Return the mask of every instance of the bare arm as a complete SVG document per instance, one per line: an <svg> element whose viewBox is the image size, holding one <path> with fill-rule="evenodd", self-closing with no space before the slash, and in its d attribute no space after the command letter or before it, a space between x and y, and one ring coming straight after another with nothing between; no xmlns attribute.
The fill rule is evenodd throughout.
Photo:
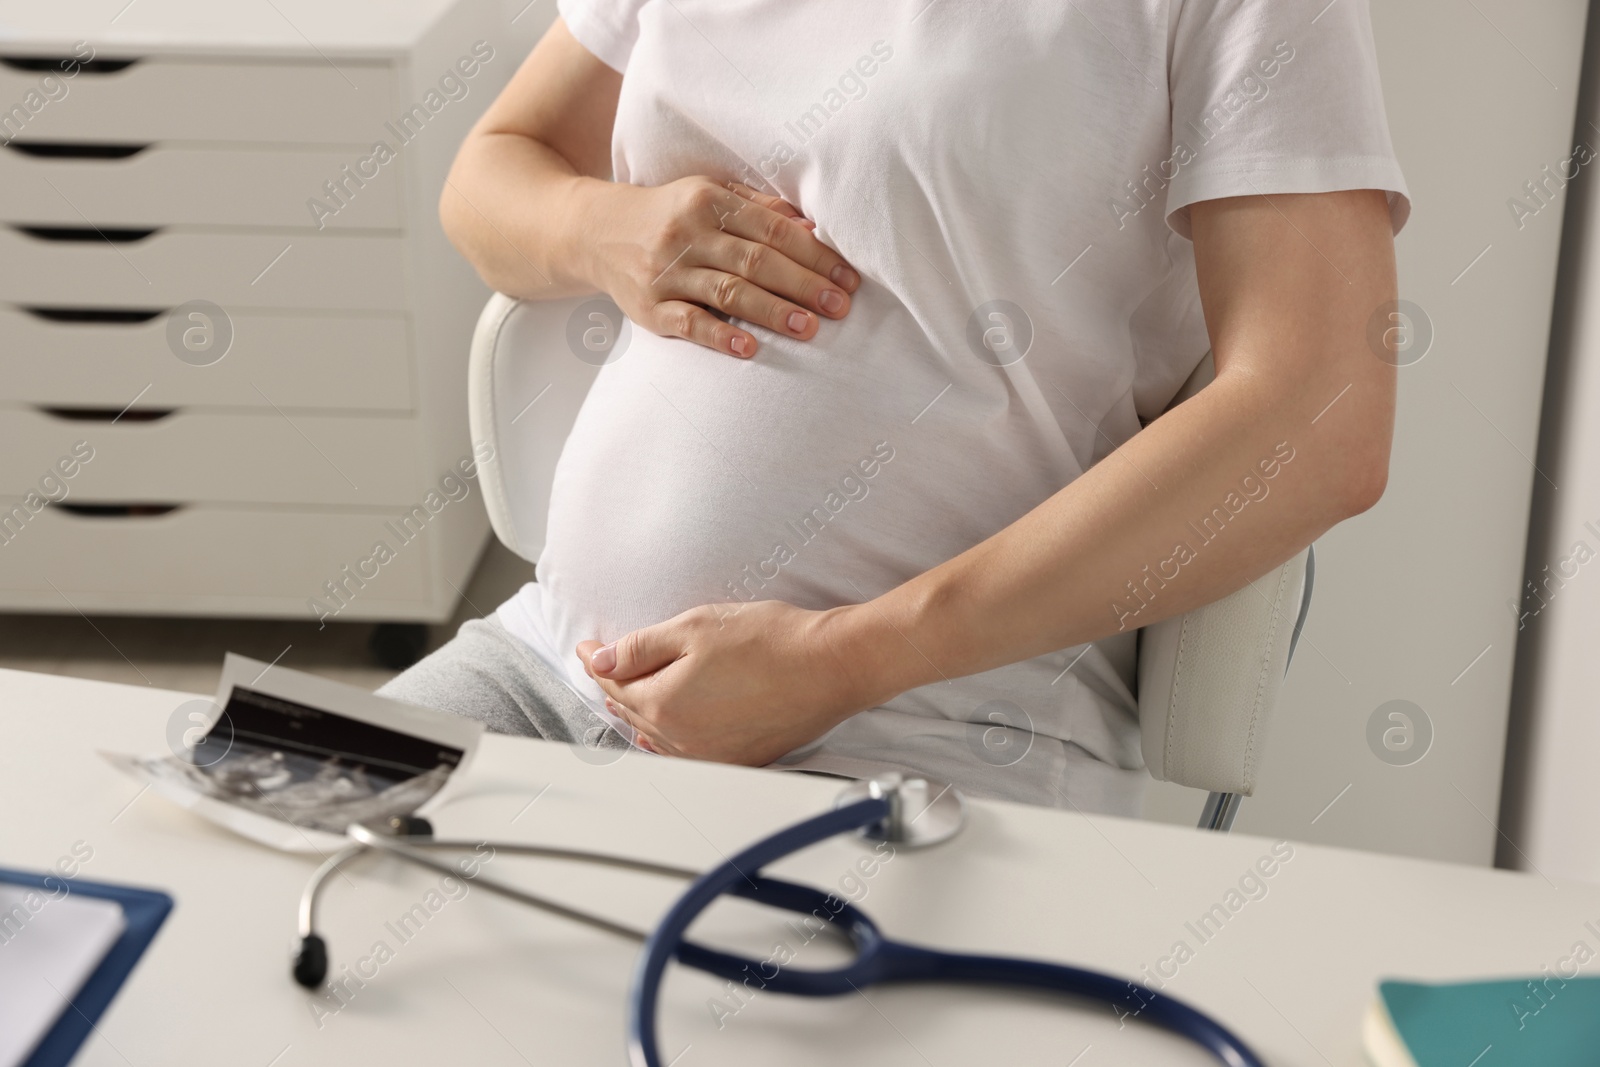
<svg viewBox="0 0 1600 1067"><path fill-rule="evenodd" d="M1395 405L1396 369L1368 346L1367 322L1397 292L1391 227L1383 193L1365 191L1233 198L1194 204L1192 218L1201 295L1218 374L1212 384L1156 421L1017 522L962 554L865 604L809 613L774 601L745 606L730 617L708 606L626 636L599 655L598 641L579 646L591 672L655 748L676 754L749 763L769 762L856 713L912 688L994 668L1171 617L1225 596L1289 558L1337 522L1373 506L1385 487ZM1230 516L1209 541L1195 528L1220 506ZM1255 495L1242 484L1247 475L1269 491Z"/></svg>
<svg viewBox="0 0 1600 1067"><path fill-rule="evenodd" d="M1396 368L1370 348L1366 326L1381 305L1397 296L1390 218L1382 192L1363 190L1339 193L1230 198L1194 204L1192 218L1200 291L1216 364L1216 381L1127 441L1122 447L1009 528L861 609L849 609L840 654L873 704L911 687L984 670L1156 622L1224 597L1294 555L1333 525L1374 505L1385 488L1395 408ZM1220 507L1226 520L1203 524ZM1245 478L1267 492L1256 499Z"/></svg>
<svg viewBox="0 0 1600 1067"><path fill-rule="evenodd" d="M595 287L578 265L579 234L570 224L584 179L610 180L610 141L622 77L575 41L559 18L464 140L440 197L441 220L450 239L493 289L519 298L543 299L592 293Z"/></svg>
<svg viewBox="0 0 1600 1067"><path fill-rule="evenodd" d="M854 270L812 234L813 227L787 201L736 182L691 176L654 189L610 182L610 148L622 77L581 46L559 18L464 140L441 195L440 214L447 236L494 290L525 299L552 299L603 290L638 324L658 334L683 337L734 356L751 357L757 348L756 336L709 313L711 307L804 341L816 335L820 317L843 318L860 279Z"/></svg>

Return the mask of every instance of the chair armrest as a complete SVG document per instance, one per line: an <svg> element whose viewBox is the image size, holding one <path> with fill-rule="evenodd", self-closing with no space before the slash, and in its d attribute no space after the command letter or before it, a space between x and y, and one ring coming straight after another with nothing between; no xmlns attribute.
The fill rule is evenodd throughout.
<svg viewBox="0 0 1600 1067"><path fill-rule="evenodd" d="M1253 794L1259 757L1309 599L1310 548L1225 598L1179 616L1140 629L1138 640L1138 701L1143 755L1153 778L1220 793Z"/></svg>

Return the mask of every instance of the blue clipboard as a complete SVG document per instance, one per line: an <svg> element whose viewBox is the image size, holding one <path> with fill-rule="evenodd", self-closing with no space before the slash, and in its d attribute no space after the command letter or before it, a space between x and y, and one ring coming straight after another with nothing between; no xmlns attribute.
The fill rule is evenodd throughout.
<svg viewBox="0 0 1600 1067"><path fill-rule="evenodd" d="M67 879L55 874L38 874L0 868L0 882L54 892L63 882L69 885L73 894L114 901L122 907L125 921L124 932L26 1061L24 1067L64 1067L71 1061L162 925L173 906L172 897L160 891Z"/></svg>

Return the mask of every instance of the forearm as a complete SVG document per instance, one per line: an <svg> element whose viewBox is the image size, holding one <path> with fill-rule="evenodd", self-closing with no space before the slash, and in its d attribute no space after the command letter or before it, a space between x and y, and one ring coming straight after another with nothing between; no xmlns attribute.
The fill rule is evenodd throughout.
<svg viewBox="0 0 1600 1067"><path fill-rule="evenodd" d="M958 556L864 605L848 609L843 644L872 704L905 690L981 671L1141 627L1217 600L1287 560L1331 526L1370 505L1379 486L1352 456L1351 436L1336 425L1342 414L1389 406L1387 396L1361 396L1355 384L1334 403L1344 383L1313 381L1287 399L1249 379L1219 380L1157 421L1013 525Z"/></svg>
<svg viewBox="0 0 1600 1067"><path fill-rule="evenodd" d="M596 203L624 187L610 182L610 144L621 77L575 41L559 17L464 140L440 196L440 218L452 243L493 289L520 298L550 299L596 291L588 230L595 220L606 216Z"/></svg>
<svg viewBox="0 0 1600 1067"><path fill-rule="evenodd" d="M610 182L582 175L554 150L529 137L513 133L474 133L464 144L441 195L441 217L450 240L492 289L523 299L551 299L580 295L597 289L588 268L583 237L596 198Z"/></svg>

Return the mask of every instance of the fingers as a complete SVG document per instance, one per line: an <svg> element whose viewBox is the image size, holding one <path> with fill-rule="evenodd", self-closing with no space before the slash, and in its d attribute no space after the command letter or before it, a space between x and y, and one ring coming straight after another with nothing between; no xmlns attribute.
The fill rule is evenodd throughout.
<svg viewBox="0 0 1600 1067"><path fill-rule="evenodd" d="M637 735L636 742L645 750L664 755L678 755L668 743L654 735L651 725L621 702L628 681L653 672L657 668L645 666L653 661L648 656L656 649L670 648L670 644L650 635L640 641L635 635L648 635L648 630L635 632L616 642L605 644L593 640L581 642L577 647L577 652L587 671L603 690L606 708L633 727ZM665 661L670 663L673 657L669 655Z"/></svg>
<svg viewBox="0 0 1600 1067"><path fill-rule="evenodd" d="M693 298L736 318L761 325L791 337L806 340L816 335L819 324L817 316L806 309L769 291L764 287L736 274L713 269L695 268L685 280Z"/></svg>
<svg viewBox="0 0 1600 1067"><path fill-rule="evenodd" d="M786 315L798 310L841 320L849 310L852 298L846 291L769 246L728 235L711 246L702 266L747 280L760 290L798 305L788 307L775 324L764 319L753 319L781 332L795 334L787 324ZM733 308L716 305L722 310L743 318L750 318Z"/></svg>
<svg viewBox="0 0 1600 1067"><path fill-rule="evenodd" d="M654 333L679 337L742 359L756 355L757 337L721 316L761 325L791 338L807 341L816 335L822 318L843 319L861 280L859 274L814 235L814 227L790 202L733 180L719 184L698 177L673 184L684 191L676 203L680 214L654 256L662 260L671 251L671 262L643 287L649 304L638 320Z"/></svg>
<svg viewBox="0 0 1600 1067"><path fill-rule="evenodd" d="M753 201L751 206L743 210L724 214L721 219L721 228L734 236L773 248L794 262L846 293L853 293L860 284L859 274L839 255L816 238L810 230L793 225L790 217Z"/></svg>
<svg viewBox="0 0 1600 1067"><path fill-rule="evenodd" d="M815 222L804 217L794 205L778 196L761 192L743 183L736 181L729 181L726 187L738 195L768 209L785 216L811 229L815 229Z"/></svg>
<svg viewBox="0 0 1600 1067"><path fill-rule="evenodd" d="M658 694L663 679L658 673L686 655L701 611L697 609L665 622L635 630L606 645L594 640L580 642L576 651L590 676L602 690L607 708L634 728L648 750L665 755L682 755L677 747L664 739L655 725L629 706L630 702L648 700Z"/></svg>
<svg viewBox="0 0 1600 1067"><path fill-rule="evenodd" d="M597 679L604 678L619 682L630 680L660 669L679 657L684 652L681 644L667 626L655 625L632 631L616 641L604 645L591 641L582 642L577 648L591 675Z"/></svg>
<svg viewBox="0 0 1600 1067"><path fill-rule="evenodd" d="M652 723L623 702L639 694L639 687L650 683L639 679L659 668L646 665L657 661L649 658L655 649L671 649L671 643L649 633L660 628L652 627L644 631L639 631L607 646L595 641L584 641L578 647L578 653L590 675L603 691L606 709L633 727L639 747L661 755L681 756L682 752L662 737ZM663 666L675 659L674 653L666 656ZM643 643L632 639L636 635L647 635Z"/></svg>
<svg viewBox="0 0 1600 1067"><path fill-rule="evenodd" d="M605 702L607 709L613 714L627 722L635 731L634 745L644 750L656 754L670 756L682 756L683 754L663 739L655 735L650 724L624 705L608 697Z"/></svg>
<svg viewBox="0 0 1600 1067"><path fill-rule="evenodd" d="M740 358L749 358L755 354L758 344L754 335L720 319L699 305L682 300L668 300L656 305L657 332L670 336L681 337L711 349Z"/></svg>

